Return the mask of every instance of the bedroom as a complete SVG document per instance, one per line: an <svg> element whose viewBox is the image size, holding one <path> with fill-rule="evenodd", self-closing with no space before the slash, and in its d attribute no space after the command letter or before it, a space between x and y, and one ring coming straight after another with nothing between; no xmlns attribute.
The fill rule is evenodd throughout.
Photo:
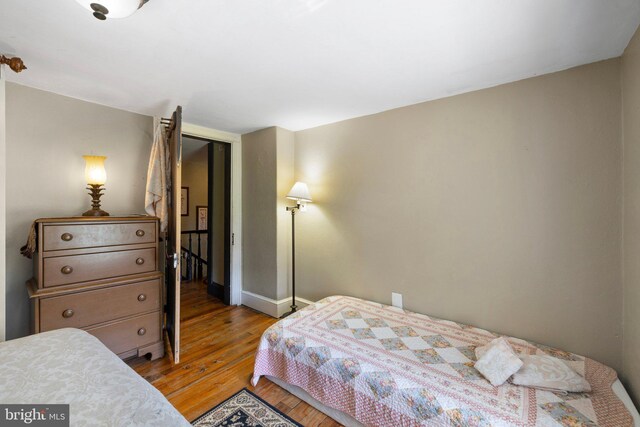
<svg viewBox="0 0 640 427"><path fill-rule="evenodd" d="M126 360L190 422L245 386L305 426L331 422L329 418L263 378L255 388L249 383L261 334L290 308L294 277L296 302L300 307L337 294L389 305L396 292L404 309L557 348L592 359L613 369L637 406L640 393L640 272L636 261L640 248L639 211L640 137L636 122L640 107L640 34L640 2L628 0L575 2L422 2L306 1L174 2L151 0L126 18L95 19L85 2L70 0L48 3L11 0L0 5L0 55L22 58L28 68L17 74L4 65L0 95L1 246L6 253L0 259L0 337L9 343L32 333L33 312L25 283L35 274L32 262L19 254L34 219L76 216L89 207L82 155L105 155L106 183L101 207L114 215L144 214L149 159L157 128L153 119L167 118L182 105L182 130L173 136L195 136L228 143L231 148L230 279L229 306L212 297L209 312L181 321L180 360L173 364L176 337L166 337L166 355L156 360ZM306 182L312 201L295 215L295 270L291 257L292 200L286 197L295 181ZM63 395L49 401L20 403L65 403Z"/></svg>

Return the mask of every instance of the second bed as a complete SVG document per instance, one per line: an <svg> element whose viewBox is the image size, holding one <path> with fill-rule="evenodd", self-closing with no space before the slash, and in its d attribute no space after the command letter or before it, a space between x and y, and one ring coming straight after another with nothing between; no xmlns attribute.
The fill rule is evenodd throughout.
<svg viewBox="0 0 640 427"><path fill-rule="evenodd" d="M393 426L434 425L575 426L632 426L638 414L618 380L615 370L583 356L514 338L507 339L515 351L520 354L553 356L586 378L593 390L589 393L562 393L507 384L495 388L474 369L475 348L488 343L500 335L482 329L407 311L351 297L333 296L324 299L280 321L265 331L256 356L253 383L266 376L341 423L348 425Z"/></svg>

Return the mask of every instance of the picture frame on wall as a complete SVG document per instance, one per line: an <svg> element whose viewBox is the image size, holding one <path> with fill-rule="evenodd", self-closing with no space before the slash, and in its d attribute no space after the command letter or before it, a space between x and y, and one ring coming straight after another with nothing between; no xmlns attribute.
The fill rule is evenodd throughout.
<svg viewBox="0 0 640 427"><path fill-rule="evenodd" d="M196 220L196 230L207 230L208 222L208 207L206 206L197 206L196 209L197 213Z"/></svg>
<svg viewBox="0 0 640 427"><path fill-rule="evenodd" d="M181 216L188 216L189 214L189 187L181 187Z"/></svg>

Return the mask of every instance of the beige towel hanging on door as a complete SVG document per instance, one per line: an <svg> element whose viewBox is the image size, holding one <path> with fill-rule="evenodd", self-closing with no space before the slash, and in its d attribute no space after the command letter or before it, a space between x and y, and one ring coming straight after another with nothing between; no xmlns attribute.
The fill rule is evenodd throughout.
<svg viewBox="0 0 640 427"><path fill-rule="evenodd" d="M151 152L147 176L146 192L145 197L145 211L150 215L160 217L160 232L166 232L168 223L168 199L169 195L168 191L169 187L168 160L168 147L165 138L165 131L163 125L158 123L155 129L154 136L154 141Z"/></svg>

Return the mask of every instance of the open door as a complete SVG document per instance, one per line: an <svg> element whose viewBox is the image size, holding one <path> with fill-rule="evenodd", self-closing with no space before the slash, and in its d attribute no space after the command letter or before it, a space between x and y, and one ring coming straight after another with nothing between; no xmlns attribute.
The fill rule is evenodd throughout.
<svg viewBox="0 0 640 427"><path fill-rule="evenodd" d="M180 357L180 293L181 271L180 265L181 241L181 177L182 137L181 124L182 107L178 106L172 116L167 129L167 137L169 148L169 157L171 182L170 193L169 221L166 240L166 247L165 279L167 294L166 311L166 328L173 357L174 363L179 363Z"/></svg>

